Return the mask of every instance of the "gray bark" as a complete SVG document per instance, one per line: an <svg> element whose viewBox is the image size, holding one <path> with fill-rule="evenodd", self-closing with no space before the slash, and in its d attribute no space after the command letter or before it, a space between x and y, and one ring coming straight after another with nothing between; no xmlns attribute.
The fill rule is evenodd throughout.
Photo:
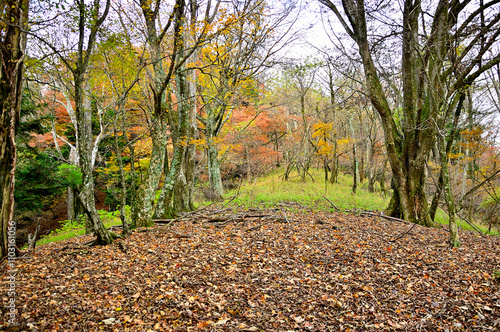
<svg viewBox="0 0 500 332"><path fill-rule="evenodd" d="M446 150L445 141L444 137L438 137L439 145L439 153L441 169L441 172L443 176L443 186L444 196L448 212L449 222L449 243L450 247L460 247L459 229L458 220L456 216L455 202L452 191L450 181L448 165L448 155Z"/></svg>
<svg viewBox="0 0 500 332"><path fill-rule="evenodd" d="M128 235L130 231L128 225L125 213L126 200L127 196L127 187L125 179L125 173L123 163L122 154L122 150L119 143L116 119L115 117L113 125L113 130L115 147L115 151L117 158L119 168L120 182L121 191L120 196L120 217L122 224L122 235ZM119 108L124 107L120 102ZM122 131L123 129L123 121L122 123Z"/></svg>
<svg viewBox="0 0 500 332"><path fill-rule="evenodd" d="M167 143L168 114L165 91L175 70L182 23L184 15L185 0L177 0L169 20L165 26L159 32L156 25L159 8L151 8L151 3L145 0L141 0L140 3L147 29L147 41L150 54L154 69L153 86L152 88L154 96L154 110L152 116L153 127L151 129L152 145L153 147L149 166L144 178L139 188L134 210L132 223L134 227L148 226L152 225L152 217L155 197L163 170ZM174 24L173 35L174 46L170 59L170 64L167 73L164 68L164 56L161 50L161 43L166 33ZM155 4L160 7L160 0Z"/></svg>
<svg viewBox="0 0 500 332"><path fill-rule="evenodd" d="M214 200L219 200L223 198L224 192L221 176L220 169L220 164L218 158L218 152L216 147L211 138L209 138L208 141L207 151L208 171L210 188L211 194Z"/></svg>
<svg viewBox="0 0 500 332"><path fill-rule="evenodd" d="M78 27L80 32L79 36L77 57L75 66L72 66L67 59L63 59L73 74L75 109L77 127L78 143L78 151L81 173L82 171L82 184L79 190L79 199L82 205L86 218L86 225L97 237L95 244L109 244L113 242L113 236L104 226L95 205L94 184L93 170L95 159L93 155L94 147L92 128L92 111L85 102L85 95L86 91L84 83L91 55L94 49L97 32L103 23L108 13L111 1L107 0L102 16L99 12L100 7L98 3L94 3L93 8L88 8L83 1L78 3L79 19ZM85 44L86 28L90 20L92 22L88 34L86 46ZM91 17L87 18L90 9Z"/></svg>
<svg viewBox="0 0 500 332"><path fill-rule="evenodd" d="M421 12L421 4L419 0L404 0L402 39L403 118L400 128L395 121L395 114L389 104L374 61L370 42L367 31L367 22L364 0L346 0L342 2L345 14L341 14L331 0L318 0L337 16L349 36L356 42L363 65L367 89L372 104L380 116L384 132L387 152L394 180L394 194L387 212L392 215L427 225L433 225L428 212L425 177L425 167L438 132L444 129L449 122L450 104L467 84L471 83L484 72L500 61L500 55L495 56L479 67L483 55L494 45L500 32L499 24L500 15L492 15L486 29L478 34L488 33L487 42L481 45L479 52L472 54L471 50L479 46L479 37L464 40L462 34L466 29L473 28L471 22L486 8L497 5L496 1L490 1L481 8L470 8L465 19L458 25L458 19L468 3L442 0L436 5L430 32L424 45L419 44L419 19ZM453 42L463 42L467 45L458 56L456 46ZM467 56L471 57L465 62Z"/></svg>
<svg viewBox="0 0 500 332"><path fill-rule="evenodd" d="M357 150L357 146L355 138L354 139L355 134L353 126L351 117L349 116L348 120L351 133L351 138L353 141L353 151L352 149L353 157L353 178L352 193L355 194L356 192L359 179L359 170L358 165Z"/></svg>

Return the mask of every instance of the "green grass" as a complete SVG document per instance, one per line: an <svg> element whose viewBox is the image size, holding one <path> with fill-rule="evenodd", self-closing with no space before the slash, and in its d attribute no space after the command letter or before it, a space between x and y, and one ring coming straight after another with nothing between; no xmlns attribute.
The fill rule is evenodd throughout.
<svg viewBox="0 0 500 332"><path fill-rule="evenodd" d="M449 221L449 219L447 213L441 209L439 209L436 213L435 221L439 224L446 225L448 225ZM460 227L464 230L477 232L477 230L473 228L470 224L460 219L459 218L459 223ZM488 231L488 226L476 223L474 223L474 226L478 229L485 235ZM489 234L492 235L500 235L499 231L493 227L492 228Z"/></svg>
<svg viewBox="0 0 500 332"><path fill-rule="evenodd" d="M352 177L340 174L338 178L338 183L334 184L329 183L325 184L323 170L310 169L310 173L314 179L314 183L309 176L304 179L292 172L288 181L282 179L283 171L276 171L266 176L252 180L252 182L244 181L235 200L237 204L252 208L259 207L269 207L274 206L279 203L297 203L321 210L334 210L329 202L322 197L325 196L336 205L339 209L346 210L383 210L388 203L388 198L384 198L380 192L371 193L362 187L366 186L366 181L358 189L356 194L352 194ZM237 194L238 188L228 192L226 197L231 197Z"/></svg>
<svg viewBox="0 0 500 332"><path fill-rule="evenodd" d="M341 210L360 210L383 211L389 202L389 196L385 197L378 191L371 193L366 190L367 180L358 186L356 194L352 194L352 176L339 174L338 183L325 185L323 170L310 169L310 173L314 179L314 183L308 175L304 180L296 173L292 172L288 181L283 180L283 170L278 170L265 176L254 179L250 182L243 180L241 188L230 190L225 195L229 199L235 196L237 197L230 203L239 207L254 208L272 207L278 204L297 203L317 210L333 212L334 208L323 196L327 197L331 201ZM73 224L63 220L63 227L37 241L37 245L41 245L64 240L77 236L86 234L83 224ZM117 226L121 224L118 211L113 212L99 211L105 227ZM448 225L448 216L443 210L439 209L436 215L436 221L444 225ZM470 225L462 221L459 225L465 230L474 230ZM474 225L485 233L488 228L482 225ZM203 201L198 202L200 207L207 205L211 202ZM492 234L499 235L498 230L493 230ZM127 213L129 218L131 208L127 208Z"/></svg>
<svg viewBox="0 0 500 332"><path fill-rule="evenodd" d="M85 234L85 228L83 223L73 223L66 220L59 222L63 225L62 228L52 231L50 234L43 237L37 241L36 245L43 245L48 243L61 241L78 236ZM121 225L121 221L119 217L119 211L111 212L100 210L98 210L105 227L107 228L112 226Z"/></svg>
<svg viewBox="0 0 500 332"><path fill-rule="evenodd" d="M238 205L250 208L267 207L275 206L279 203L298 203L318 210L329 211L334 210L331 206L322 196L326 197L342 210L360 210L383 211L389 202L389 196L385 197L380 192L370 193L367 189L367 180L358 186L356 194L352 194L352 176L339 174L338 183L325 185L323 170L310 169L310 173L314 179L314 183L308 175L304 180L296 173L292 173L288 181L283 180L284 170L278 170L265 176L252 180L252 182L244 181L240 189L235 189L228 192L225 197L237 196L233 202ZM439 224L448 225L448 216L445 211L438 209L435 220ZM473 227L464 221L460 221L460 227L464 230L475 231ZM488 232L488 227L480 224L474 225L484 233ZM490 234L499 235L498 230L492 230Z"/></svg>

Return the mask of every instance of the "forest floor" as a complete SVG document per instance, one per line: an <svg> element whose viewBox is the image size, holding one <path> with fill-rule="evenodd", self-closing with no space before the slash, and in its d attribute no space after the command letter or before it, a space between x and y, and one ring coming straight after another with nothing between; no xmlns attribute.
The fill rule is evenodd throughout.
<svg viewBox="0 0 500 332"><path fill-rule="evenodd" d="M329 214L303 209L283 207L279 209L239 211L221 217L213 211L208 215L192 214L175 223L137 230L129 237L104 247L86 247L90 235L37 247L35 253L17 261L16 290L16 321L22 326L12 331L196 331L200 330L253 331L500 331L500 283L494 276L494 271L500 270L500 236L482 236L469 232L461 233L462 247L453 250L447 246L448 232L444 229L431 229L374 217L333 213ZM2 292L2 312L0 324L6 324L7 294ZM7 289L7 267L5 261L1 266L2 290Z"/></svg>

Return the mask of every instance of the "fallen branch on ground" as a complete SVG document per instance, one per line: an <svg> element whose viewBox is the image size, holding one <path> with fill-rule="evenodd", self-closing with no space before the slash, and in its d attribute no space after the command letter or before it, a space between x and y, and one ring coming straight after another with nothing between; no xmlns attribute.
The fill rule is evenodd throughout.
<svg viewBox="0 0 500 332"><path fill-rule="evenodd" d="M410 232L410 231L418 224L414 223L409 230L401 234L401 235L394 239L389 241L390 242L394 242L402 238Z"/></svg>
<svg viewBox="0 0 500 332"><path fill-rule="evenodd" d="M337 212L341 212L341 211L332 201L327 198L328 197L323 196L323 198L329 202L336 211Z"/></svg>

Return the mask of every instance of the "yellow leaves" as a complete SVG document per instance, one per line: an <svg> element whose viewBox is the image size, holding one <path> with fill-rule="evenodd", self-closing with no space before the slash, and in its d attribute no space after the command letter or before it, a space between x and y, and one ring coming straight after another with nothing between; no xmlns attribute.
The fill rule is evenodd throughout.
<svg viewBox="0 0 500 332"><path fill-rule="evenodd" d="M465 155L462 153L450 153L452 152L448 153L448 157L450 160L455 159L459 159L463 157Z"/></svg>
<svg viewBox="0 0 500 332"><path fill-rule="evenodd" d="M352 143L353 139L349 137L345 137L337 140L337 144L340 146L342 146Z"/></svg>
<svg viewBox="0 0 500 332"><path fill-rule="evenodd" d="M134 147L136 156L146 156L150 155L152 147L152 142L151 138L146 138L148 139L144 139L137 142Z"/></svg>
<svg viewBox="0 0 500 332"><path fill-rule="evenodd" d="M117 165L116 156L114 155L110 157L110 158L107 162L107 164L108 166L104 168L100 168L96 171L105 174L110 174L115 173L119 171L119 167Z"/></svg>
<svg viewBox="0 0 500 332"><path fill-rule="evenodd" d="M320 122L313 125L313 138L320 137L331 137L331 133L333 130L333 123L328 123Z"/></svg>
<svg viewBox="0 0 500 332"><path fill-rule="evenodd" d="M206 147L206 144L205 139L191 139L190 141L189 139L189 144L194 145L198 147Z"/></svg>
<svg viewBox="0 0 500 332"><path fill-rule="evenodd" d="M332 143L331 139L333 132L333 123L320 122L313 125L313 133L312 137L318 139L317 148L317 154L327 156L331 154L334 149L334 145Z"/></svg>
<svg viewBox="0 0 500 332"><path fill-rule="evenodd" d="M467 149L471 152L479 156L491 145L485 137L487 133L486 133L484 128L480 127L476 127L468 129L459 132L462 139L459 144L462 149Z"/></svg>
<svg viewBox="0 0 500 332"><path fill-rule="evenodd" d="M325 156L329 155L333 152L334 148L334 146L325 141L320 141L320 143L318 143L318 149L317 154L321 155L325 155Z"/></svg>
<svg viewBox="0 0 500 332"><path fill-rule="evenodd" d="M187 147L189 142L188 137L186 136L182 136L184 137L180 137L178 141L176 143L177 146L182 147Z"/></svg>

